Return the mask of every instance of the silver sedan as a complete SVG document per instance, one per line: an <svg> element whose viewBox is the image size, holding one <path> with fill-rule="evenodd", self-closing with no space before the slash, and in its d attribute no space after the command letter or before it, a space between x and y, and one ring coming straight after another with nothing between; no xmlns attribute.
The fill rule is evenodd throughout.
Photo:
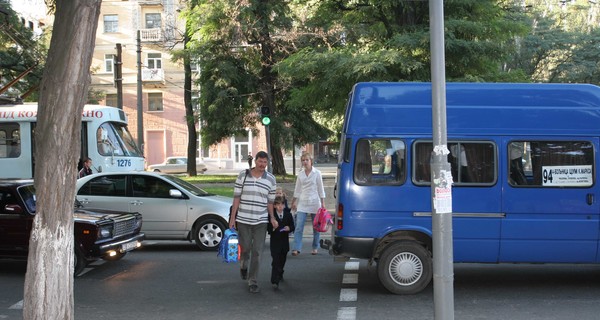
<svg viewBox="0 0 600 320"><path fill-rule="evenodd" d="M146 239L169 240L185 240L194 241L201 250L216 250L228 225L229 210L232 202L231 198L210 194L199 188L174 176L150 172L142 172L110 173L91 174L77 181L77 200L86 208L98 208L141 213L143 217L142 231L146 234Z"/></svg>
<svg viewBox="0 0 600 320"><path fill-rule="evenodd" d="M187 173L187 157L168 157L163 163L159 164L149 165L148 167L148 171L168 173ZM197 173L203 173L207 171L207 167L204 163L202 159L196 158L196 169Z"/></svg>

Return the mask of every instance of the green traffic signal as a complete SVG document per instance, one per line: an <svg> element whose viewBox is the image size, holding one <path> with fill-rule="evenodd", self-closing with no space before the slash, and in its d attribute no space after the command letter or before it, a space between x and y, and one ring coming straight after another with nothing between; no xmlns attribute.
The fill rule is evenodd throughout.
<svg viewBox="0 0 600 320"><path fill-rule="evenodd" d="M270 124L271 122L270 117L266 116L262 118L262 124L266 126Z"/></svg>

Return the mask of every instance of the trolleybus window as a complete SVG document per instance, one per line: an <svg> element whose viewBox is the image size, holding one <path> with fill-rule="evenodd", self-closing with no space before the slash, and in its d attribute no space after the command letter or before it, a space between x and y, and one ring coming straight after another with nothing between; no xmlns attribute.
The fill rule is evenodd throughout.
<svg viewBox="0 0 600 320"><path fill-rule="evenodd" d="M105 156L117 155L138 156L142 155L134 141L126 126L118 123L105 122L97 129L97 142L99 154Z"/></svg>

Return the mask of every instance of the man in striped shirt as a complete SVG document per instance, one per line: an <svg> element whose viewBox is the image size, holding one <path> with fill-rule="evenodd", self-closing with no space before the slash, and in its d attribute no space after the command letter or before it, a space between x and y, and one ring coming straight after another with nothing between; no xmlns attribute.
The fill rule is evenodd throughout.
<svg viewBox="0 0 600 320"><path fill-rule="evenodd" d="M276 178L266 170L268 163L268 154L262 150L254 156L255 167L249 170L244 170L238 175L234 187L234 196L231 215L229 224L230 228L237 225L238 232L241 249L240 266L240 272L243 280L248 280L249 292L256 293L260 291L256 279L259 272L260 256L265 242L267 227L269 221L277 229L278 223L274 217L273 205L276 189Z"/></svg>

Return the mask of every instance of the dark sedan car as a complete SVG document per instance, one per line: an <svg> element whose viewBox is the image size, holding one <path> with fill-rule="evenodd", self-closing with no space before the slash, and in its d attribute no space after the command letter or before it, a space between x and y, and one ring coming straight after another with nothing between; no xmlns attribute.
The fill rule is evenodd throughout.
<svg viewBox="0 0 600 320"><path fill-rule="evenodd" d="M89 262L99 259L112 260L121 259L127 252L140 247L145 236L140 232L142 225L142 214L95 209L86 209L74 208L74 233L75 275L79 274ZM35 191L32 180L1 180L0 185L0 259L27 259L29 240L35 213Z"/></svg>

